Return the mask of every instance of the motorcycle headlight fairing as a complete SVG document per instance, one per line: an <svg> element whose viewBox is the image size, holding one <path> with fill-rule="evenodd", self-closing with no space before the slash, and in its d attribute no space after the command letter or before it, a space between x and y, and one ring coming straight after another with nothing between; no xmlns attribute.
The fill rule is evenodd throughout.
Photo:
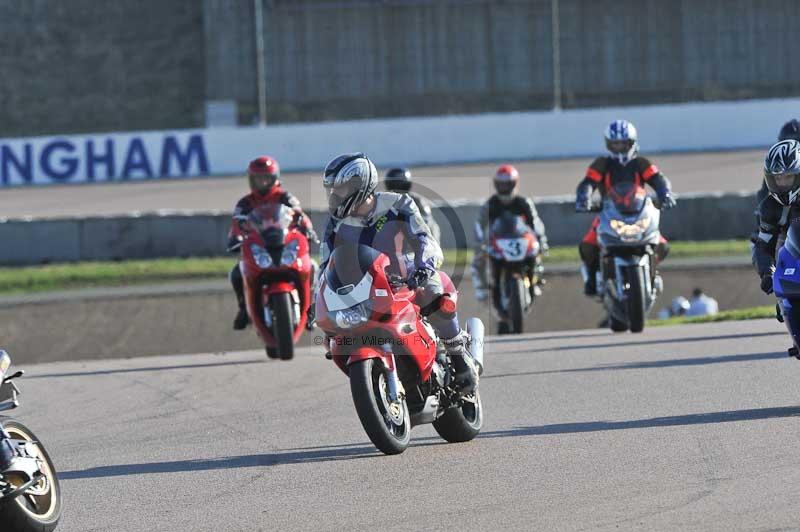
<svg viewBox="0 0 800 532"><path fill-rule="evenodd" d="M292 264L297 260L299 248L299 242L296 240L292 240L285 246L282 252L281 257L281 265L288 266Z"/></svg>
<svg viewBox="0 0 800 532"><path fill-rule="evenodd" d="M256 263L259 267L265 269L271 267L273 264L272 259L266 249L256 244L250 244L250 250Z"/></svg>
<svg viewBox="0 0 800 532"><path fill-rule="evenodd" d="M363 304L360 304L347 309L331 312L333 319L339 329L351 329L364 323L368 320L367 311Z"/></svg>
<svg viewBox="0 0 800 532"><path fill-rule="evenodd" d="M651 223L651 218L647 216L638 220L632 224L629 224L622 220L618 220L614 219L610 221L610 226L621 238L637 238L648 229Z"/></svg>

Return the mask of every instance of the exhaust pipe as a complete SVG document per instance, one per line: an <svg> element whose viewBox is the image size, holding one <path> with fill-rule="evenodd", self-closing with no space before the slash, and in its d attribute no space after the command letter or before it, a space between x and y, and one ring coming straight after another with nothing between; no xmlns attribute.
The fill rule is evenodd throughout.
<svg viewBox="0 0 800 532"><path fill-rule="evenodd" d="M484 367L484 337L485 329L482 322L479 318L473 317L466 321L466 331L470 338L470 342L468 348L470 354L478 366L478 372L480 376L483 373Z"/></svg>

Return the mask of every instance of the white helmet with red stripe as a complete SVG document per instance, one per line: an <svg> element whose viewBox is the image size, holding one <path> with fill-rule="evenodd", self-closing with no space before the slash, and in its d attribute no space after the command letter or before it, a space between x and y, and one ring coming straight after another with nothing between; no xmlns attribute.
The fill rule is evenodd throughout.
<svg viewBox="0 0 800 532"><path fill-rule="evenodd" d="M499 167L496 172L494 178L494 185L497 195L502 199L510 199L512 196L519 182L519 173L515 167L508 164L506 164Z"/></svg>

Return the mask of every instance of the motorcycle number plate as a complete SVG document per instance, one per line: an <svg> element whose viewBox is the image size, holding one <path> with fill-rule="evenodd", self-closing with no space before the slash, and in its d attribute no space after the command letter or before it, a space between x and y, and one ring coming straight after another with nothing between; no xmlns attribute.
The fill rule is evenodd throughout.
<svg viewBox="0 0 800 532"><path fill-rule="evenodd" d="M528 249L528 241L524 238L518 238L514 239L497 239L497 245L502 251L505 259L511 261L517 261L522 259L526 256Z"/></svg>

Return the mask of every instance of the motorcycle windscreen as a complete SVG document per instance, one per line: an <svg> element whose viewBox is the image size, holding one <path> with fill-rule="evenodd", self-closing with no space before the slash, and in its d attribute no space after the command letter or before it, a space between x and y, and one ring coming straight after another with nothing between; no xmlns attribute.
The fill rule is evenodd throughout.
<svg viewBox="0 0 800 532"><path fill-rule="evenodd" d="M267 249L273 249L283 247L285 236L293 220L293 210L287 206L282 204L265 204L255 208L248 216L248 223L252 229L258 232L261 236Z"/></svg>
<svg viewBox="0 0 800 532"><path fill-rule="evenodd" d="M611 201L619 212L624 215L628 215L637 214L642 211L646 203L647 197L646 191L643 187L632 182L620 183L615 185L605 192L607 200Z"/></svg>
<svg viewBox="0 0 800 532"><path fill-rule="evenodd" d="M369 270L382 253L370 247L362 245L345 244L336 248L331 255L325 273L326 284L323 296L329 311L334 311L350 308L369 300L373 279Z"/></svg>
<svg viewBox="0 0 800 532"><path fill-rule="evenodd" d="M777 297L782 298L786 298L795 300L800 298L800 224L796 223L792 223L787 233L783 247L779 252L778 259L774 276L774 290ZM795 308L794 316L800 316Z"/></svg>
<svg viewBox="0 0 800 532"><path fill-rule="evenodd" d="M490 227L490 234L496 238L519 238L523 237L532 230L525 224L522 216L515 215L509 212L505 212L493 221Z"/></svg>
<svg viewBox="0 0 800 532"><path fill-rule="evenodd" d="M796 260L800 260L800 221L798 222L793 222L788 229L786 240L784 246Z"/></svg>

